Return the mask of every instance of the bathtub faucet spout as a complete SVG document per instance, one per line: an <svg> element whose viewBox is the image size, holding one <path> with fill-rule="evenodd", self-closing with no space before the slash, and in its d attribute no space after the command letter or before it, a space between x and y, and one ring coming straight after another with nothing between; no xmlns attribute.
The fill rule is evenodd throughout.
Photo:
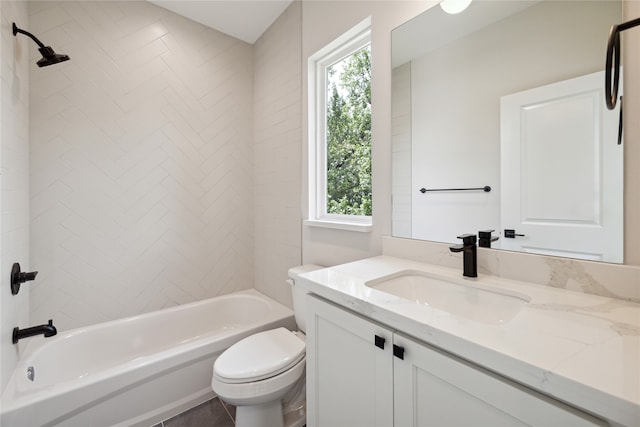
<svg viewBox="0 0 640 427"><path fill-rule="evenodd" d="M45 324L33 327L21 329L19 327L15 327L13 330L12 340L13 344L17 344L20 339L42 334L46 337L50 337L57 334L57 330L53 324L53 321L50 319L47 324Z"/></svg>

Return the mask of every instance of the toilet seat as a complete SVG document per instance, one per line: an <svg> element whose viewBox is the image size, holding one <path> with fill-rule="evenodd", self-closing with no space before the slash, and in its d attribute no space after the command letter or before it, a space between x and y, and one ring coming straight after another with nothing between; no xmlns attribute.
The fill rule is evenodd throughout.
<svg viewBox="0 0 640 427"><path fill-rule="evenodd" d="M236 384L260 381L277 375L286 371L301 361L305 356L305 342L293 332L283 327L262 332L247 337L232 345L218 357L214 364L214 375L221 382L232 384Z"/></svg>
<svg viewBox="0 0 640 427"><path fill-rule="evenodd" d="M264 405L270 402L277 402L281 411L282 409L280 399L299 381L304 380L304 375L306 364L306 359L302 358L299 362L295 364L287 370L276 375L258 381L241 383L232 383L226 382L214 374L212 380L212 388L220 397L224 401L240 408L245 408L252 405ZM270 426L275 424L265 424Z"/></svg>

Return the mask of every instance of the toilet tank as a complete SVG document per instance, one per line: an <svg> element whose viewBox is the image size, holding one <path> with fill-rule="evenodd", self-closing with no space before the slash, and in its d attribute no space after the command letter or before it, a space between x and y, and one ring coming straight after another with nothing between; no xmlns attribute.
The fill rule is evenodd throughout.
<svg viewBox="0 0 640 427"><path fill-rule="evenodd" d="M296 280L300 274L321 269L325 267L311 264L307 264L299 266L293 267L288 270L288 274L290 278L287 282L291 285L293 307L295 319L299 329L304 332L306 332L306 308L305 297L308 292L299 286L296 286Z"/></svg>

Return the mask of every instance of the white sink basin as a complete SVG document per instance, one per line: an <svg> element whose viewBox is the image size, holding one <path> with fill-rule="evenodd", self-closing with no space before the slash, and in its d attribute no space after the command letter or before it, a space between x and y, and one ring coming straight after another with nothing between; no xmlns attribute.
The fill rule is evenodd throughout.
<svg viewBox="0 0 640 427"><path fill-rule="evenodd" d="M530 300L529 296L521 293L499 288L469 280L444 278L420 271L409 270L367 282L367 286L392 295L421 304L461 317L486 323L499 324L512 320Z"/></svg>

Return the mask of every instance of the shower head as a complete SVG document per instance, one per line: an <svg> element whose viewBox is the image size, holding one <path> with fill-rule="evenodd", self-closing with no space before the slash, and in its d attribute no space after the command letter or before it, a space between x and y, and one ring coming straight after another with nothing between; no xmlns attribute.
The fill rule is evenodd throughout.
<svg viewBox="0 0 640 427"><path fill-rule="evenodd" d="M26 35L32 39L39 47L39 51L43 57L37 61L37 66L42 67L50 65L69 60L71 58L67 55L61 54L56 54L54 50L50 46L46 46L38 39L30 33L24 30L18 28L14 22L13 25L13 34L15 37L19 33Z"/></svg>
<svg viewBox="0 0 640 427"><path fill-rule="evenodd" d="M39 49L39 50L43 57L37 61L37 66L42 67L50 65L69 60L71 58L65 54L56 54L52 48L47 46Z"/></svg>

